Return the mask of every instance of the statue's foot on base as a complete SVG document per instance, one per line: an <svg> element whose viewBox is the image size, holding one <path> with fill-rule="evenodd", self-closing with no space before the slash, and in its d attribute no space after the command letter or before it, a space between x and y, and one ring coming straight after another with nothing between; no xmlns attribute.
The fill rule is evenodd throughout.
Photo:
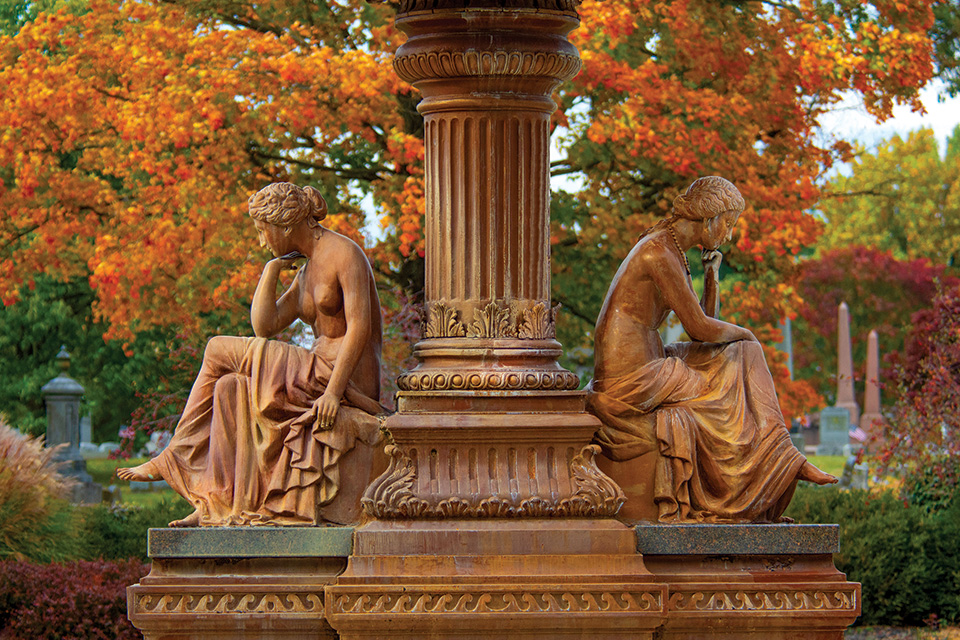
<svg viewBox="0 0 960 640"><path fill-rule="evenodd" d="M779 524L796 524L796 519L786 516L780 516L775 522Z"/></svg>
<svg viewBox="0 0 960 640"><path fill-rule="evenodd" d="M821 470L807 461L801 468L797 475L797 479L812 482L819 485L833 484L838 482L838 478Z"/></svg>
<svg viewBox="0 0 960 640"><path fill-rule="evenodd" d="M170 527L198 527L200 523L200 510L198 509L194 511L194 512L182 519L171 521L169 524Z"/></svg>
<svg viewBox="0 0 960 640"><path fill-rule="evenodd" d="M151 481L158 481L163 479L154 461L150 460L136 467L124 468L118 468L116 472L118 479L126 481L138 481L142 482Z"/></svg>

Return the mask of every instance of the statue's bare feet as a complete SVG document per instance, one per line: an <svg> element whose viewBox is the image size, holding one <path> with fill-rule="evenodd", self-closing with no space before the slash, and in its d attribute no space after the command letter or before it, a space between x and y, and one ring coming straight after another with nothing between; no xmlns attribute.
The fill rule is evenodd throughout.
<svg viewBox="0 0 960 640"><path fill-rule="evenodd" d="M838 479L834 476L826 473L807 461L801 468L797 475L797 479L812 482L819 485L824 485L837 483Z"/></svg>
<svg viewBox="0 0 960 640"><path fill-rule="evenodd" d="M194 512L182 519L171 521L169 524L170 527L198 527L200 523L200 510L198 509L194 511Z"/></svg>
<svg viewBox="0 0 960 640"><path fill-rule="evenodd" d="M780 516L774 523L781 524L796 524L796 519L786 516Z"/></svg>
<svg viewBox="0 0 960 640"><path fill-rule="evenodd" d="M158 481L163 479L154 461L150 460L136 467L124 468L118 468L116 472L118 479L126 481L138 481L142 482L151 481Z"/></svg>

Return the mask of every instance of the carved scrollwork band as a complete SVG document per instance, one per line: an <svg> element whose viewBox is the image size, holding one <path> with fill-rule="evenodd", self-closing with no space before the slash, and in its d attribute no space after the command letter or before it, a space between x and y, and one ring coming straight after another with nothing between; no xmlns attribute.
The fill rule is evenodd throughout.
<svg viewBox="0 0 960 640"><path fill-rule="evenodd" d="M248 614L259 613L282 614L321 614L324 609L323 592L288 593L282 592L248 592L233 593L206 593L144 594L136 596L134 613L139 614Z"/></svg>
<svg viewBox="0 0 960 640"><path fill-rule="evenodd" d="M588 445L567 464L567 481L572 490L565 492L554 489L552 493L566 496L531 495L520 492L516 485L504 487L502 492L480 492L464 495L443 496L418 493L419 473L425 472L413 458L395 445L389 445L386 452L392 457L389 468L368 487L362 500L364 511L378 518L495 517L611 517L617 513L625 500L624 494L618 486L598 469L594 457L601 450L595 445ZM477 476L490 477L504 476L502 465L511 464L500 458L488 458L480 457L476 460L486 468L477 468ZM537 486L550 487L552 480L548 477L530 478Z"/></svg>
<svg viewBox="0 0 960 640"><path fill-rule="evenodd" d="M769 591L753 590L701 591L671 592L669 599L670 609L679 611L855 611L857 607L857 590L781 590Z"/></svg>
<svg viewBox="0 0 960 640"><path fill-rule="evenodd" d="M549 591L527 592L523 591L497 592L442 592L438 591L337 595L333 601L333 614L435 614L536 613L585 613L608 612L616 613L656 611L661 610L662 598L660 590L640 591Z"/></svg>
<svg viewBox="0 0 960 640"><path fill-rule="evenodd" d="M468 337L473 338L509 338L532 339L552 339L556 337L555 322L561 305L556 305L551 309L542 301L526 309L492 301L483 306L474 309L472 321L467 324L462 320L464 314L454 303L444 300L427 303L423 331L424 338Z"/></svg>
<svg viewBox="0 0 960 640"><path fill-rule="evenodd" d="M541 371L513 371L506 373L479 371L454 373L433 371L427 372L407 372L397 377L398 388L403 391L458 391L462 390L481 391L520 390L576 390L579 386L579 379L577 375L568 371L545 372Z"/></svg>
<svg viewBox="0 0 960 640"><path fill-rule="evenodd" d="M478 2L474 0L470 6L477 7L489 6L491 8L514 9L538 9L550 11L558 11L572 13L576 12L582 0L490 0L486 2ZM400 0L398 10L399 14L421 11L433 11L463 8L468 4L465 0Z"/></svg>
<svg viewBox="0 0 960 640"><path fill-rule="evenodd" d="M398 54L394 61L394 69L403 80L413 83L424 79L475 76L536 76L567 80L577 75L582 64L578 55L558 53L495 50L491 51L451 51L432 51L424 53Z"/></svg>

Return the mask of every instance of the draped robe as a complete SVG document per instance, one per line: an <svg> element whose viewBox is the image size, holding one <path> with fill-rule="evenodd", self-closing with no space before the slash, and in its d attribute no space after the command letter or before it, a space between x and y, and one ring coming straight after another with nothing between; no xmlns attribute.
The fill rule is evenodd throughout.
<svg viewBox="0 0 960 640"><path fill-rule="evenodd" d="M322 430L313 403L323 394L332 372L332 365L312 350L263 338L215 337L208 343L200 371L170 444L154 461L166 481L200 511L200 525L317 525L319 508L335 500L343 481L339 460L360 442L373 446L380 438L378 414L382 409L377 400L364 395L351 381L346 390L333 426Z"/></svg>
<svg viewBox="0 0 960 640"><path fill-rule="evenodd" d="M776 392L759 343L742 341L722 344L691 342L670 344L665 349L665 357L639 364L633 372L619 377L593 380L588 387L590 409L604 423L596 438L608 458L623 462L652 451L658 452L653 495L660 522L719 522L776 521L789 503L795 488L797 474L807 459L792 444L779 407Z"/></svg>

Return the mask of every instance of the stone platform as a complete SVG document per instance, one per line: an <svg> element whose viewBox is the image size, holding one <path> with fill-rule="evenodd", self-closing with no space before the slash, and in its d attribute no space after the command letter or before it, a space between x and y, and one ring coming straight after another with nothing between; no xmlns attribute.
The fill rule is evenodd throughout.
<svg viewBox="0 0 960 640"><path fill-rule="evenodd" d="M835 568L832 555L839 551L839 527L835 525L640 525L636 527L638 553L642 555L645 566L666 589L666 613L658 638L665 640L690 640L704 638L775 640L842 640L845 629L860 615L860 584L846 582L846 576Z"/></svg>
<svg viewBox="0 0 960 640"><path fill-rule="evenodd" d="M224 640L236 638L289 639L338 637L324 616L325 589L345 569L352 547L353 527L312 527L296 528L266 527L218 527L190 529L150 529L148 536L148 553L152 561L151 572L127 590L128 617L148 640Z"/></svg>
<svg viewBox="0 0 960 640"><path fill-rule="evenodd" d="M631 529L614 520L543 519L374 522L358 527L153 529L149 533L150 574L128 589L128 615L147 640L190 640L204 638L544 638L626 638L684 640L707 638L781 640L793 639L838 640L860 613L860 588L835 569L831 555L839 550L837 525L640 525Z"/></svg>

